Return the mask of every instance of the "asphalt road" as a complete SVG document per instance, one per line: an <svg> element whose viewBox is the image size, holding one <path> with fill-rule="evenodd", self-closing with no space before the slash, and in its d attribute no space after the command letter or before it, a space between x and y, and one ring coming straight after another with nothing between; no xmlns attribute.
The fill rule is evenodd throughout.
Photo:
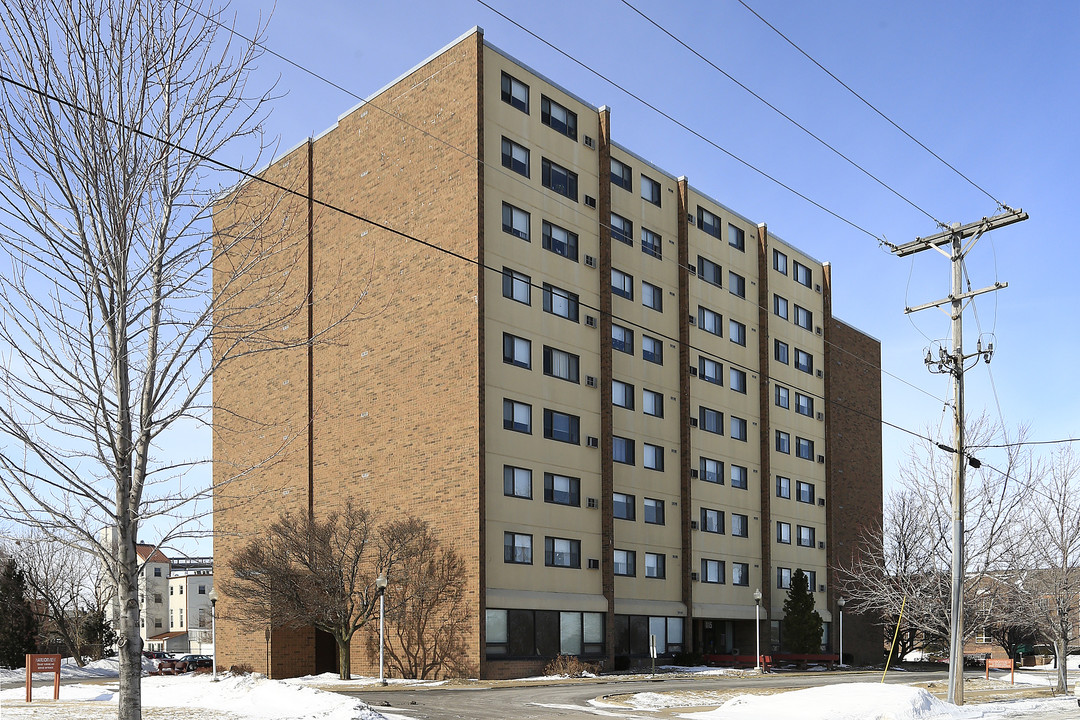
<svg viewBox="0 0 1080 720"><path fill-rule="evenodd" d="M656 720L659 713L591 707L587 702L599 697L641 692L732 690L748 688L781 688L790 689L848 682L879 682L880 672L828 673L780 674L741 678L729 676L682 678L660 678L650 681L618 680L517 687L447 687L389 690L338 691L359 698L377 709L425 720L525 720L556 718L589 718L606 717ZM906 683L947 679L946 672L906 672L889 674L886 681L892 683Z"/></svg>

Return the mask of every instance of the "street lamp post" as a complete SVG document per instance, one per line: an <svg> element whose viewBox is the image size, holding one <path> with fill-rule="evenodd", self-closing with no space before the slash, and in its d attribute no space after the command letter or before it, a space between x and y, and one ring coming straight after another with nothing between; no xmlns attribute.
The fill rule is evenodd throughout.
<svg viewBox="0 0 1080 720"><path fill-rule="evenodd" d="M380 684L386 687L387 683L384 673L384 599L388 581L384 572L376 578L376 586L379 597L380 616L379 621L379 653L380 675Z"/></svg>
<svg viewBox="0 0 1080 720"><path fill-rule="evenodd" d="M756 650L755 663L756 670L760 672L761 668L760 635L760 604L763 596L760 589L756 589L753 595L755 602L755 620L756 642L755 646Z"/></svg>
<svg viewBox="0 0 1080 720"><path fill-rule="evenodd" d="M216 603L218 599L218 595L215 588L211 588L208 597L211 603L212 640L213 650L212 658L213 666L212 681L217 682L216 649Z"/></svg>
<svg viewBox="0 0 1080 720"><path fill-rule="evenodd" d="M840 661L839 664L842 669L843 665L843 609L846 604L846 601L844 597L840 597L837 601L837 605L839 610L839 657Z"/></svg>

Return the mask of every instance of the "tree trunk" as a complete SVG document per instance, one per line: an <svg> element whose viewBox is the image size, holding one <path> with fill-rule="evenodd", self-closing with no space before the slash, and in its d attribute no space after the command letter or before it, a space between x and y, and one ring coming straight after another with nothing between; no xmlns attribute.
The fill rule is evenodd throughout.
<svg viewBox="0 0 1080 720"><path fill-rule="evenodd" d="M1067 693L1067 646L1064 640L1059 638L1054 641L1054 646L1057 668L1057 685L1054 692L1063 694Z"/></svg>
<svg viewBox="0 0 1080 720"><path fill-rule="evenodd" d="M350 638L345 638L339 634L335 634L335 638L338 648L339 677L342 680L351 680Z"/></svg>
<svg viewBox="0 0 1080 720"><path fill-rule="evenodd" d="M116 560L119 578L117 585L119 608L119 628L118 651L120 665L119 672L120 689L118 711L118 720L141 720L141 702L142 640L140 630L141 610L138 595L138 558L133 540L128 528L121 527L118 532Z"/></svg>

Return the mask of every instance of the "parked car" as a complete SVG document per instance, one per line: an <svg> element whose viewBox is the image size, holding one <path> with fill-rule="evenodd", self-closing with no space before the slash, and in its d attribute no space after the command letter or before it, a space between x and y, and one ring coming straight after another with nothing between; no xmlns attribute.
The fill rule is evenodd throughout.
<svg viewBox="0 0 1080 720"><path fill-rule="evenodd" d="M161 660L170 659L173 657L170 653L159 651L147 650L143 652L144 657L154 660Z"/></svg>
<svg viewBox="0 0 1080 720"><path fill-rule="evenodd" d="M170 658L159 662L158 667L159 673L182 673L196 670L198 668L210 668L213 664L212 656L188 654L177 658Z"/></svg>

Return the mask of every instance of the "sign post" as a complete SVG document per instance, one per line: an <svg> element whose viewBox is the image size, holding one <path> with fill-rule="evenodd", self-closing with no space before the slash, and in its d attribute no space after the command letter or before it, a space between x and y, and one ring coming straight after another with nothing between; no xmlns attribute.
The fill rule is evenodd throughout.
<svg viewBox="0 0 1080 720"><path fill-rule="evenodd" d="M26 654L26 702L32 702L32 674L37 673L54 673L54 700L59 700L61 654Z"/></svg>

